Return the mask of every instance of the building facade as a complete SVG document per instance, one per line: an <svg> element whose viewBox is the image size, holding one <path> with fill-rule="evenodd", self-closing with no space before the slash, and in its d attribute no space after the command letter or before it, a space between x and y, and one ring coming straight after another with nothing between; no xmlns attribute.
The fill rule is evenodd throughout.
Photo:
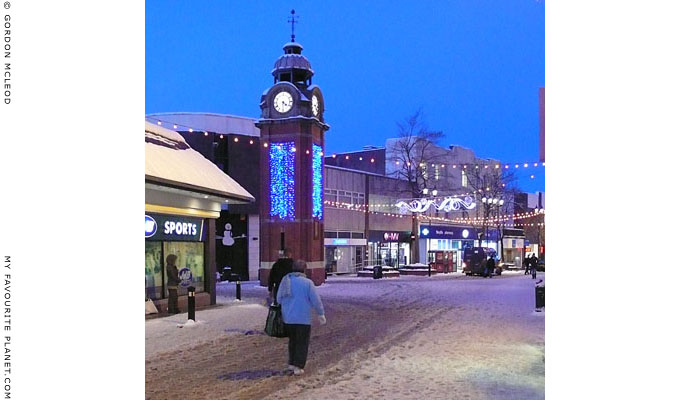
<svg viewBox="0 0 690 400"><path fill-rule="evenodd" d="M255 125L256 119L212 113L160 113L147 115L147 120L155 124L161 123L174 129L183 136L187 143L248 191L255 199L253 203L239 204L222 204L220 214L215 223L215 230L212 235L215 244L216 262L215 270L220 271L228 267L243 280L259 280L259 248L260 238L259 207L263 200L259 194L259 173L260 131Z"/></svg>
<svg viewBox="0 0 690 400"><path fill-rule="evenodd" d="M145 148L146 152L145 175L145 258L146 298L155 301L160 306L168 297L166 285L169 278L166 274L165 261L168 255L176 255L182 288L195 287L198 306L215 304L216 251L215 226L223 205L237 205L254 201L253 196L198 152L191 148L180 134L146 121L145 126ZM183 310L186 306L185 291L180 289L178 303Z"/></svg>

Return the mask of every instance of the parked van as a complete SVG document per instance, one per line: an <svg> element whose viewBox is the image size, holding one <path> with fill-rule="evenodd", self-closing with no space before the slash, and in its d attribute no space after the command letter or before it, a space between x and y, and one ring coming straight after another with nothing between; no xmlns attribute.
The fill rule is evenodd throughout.
<svg viewBox="0 0 690 400"><path fill-rule="evenodd" d="M463 272L467 275L484 275L486 262L489 257L496 256L496 250L489 248L474 247L465 249L463 256Z"/></svg>

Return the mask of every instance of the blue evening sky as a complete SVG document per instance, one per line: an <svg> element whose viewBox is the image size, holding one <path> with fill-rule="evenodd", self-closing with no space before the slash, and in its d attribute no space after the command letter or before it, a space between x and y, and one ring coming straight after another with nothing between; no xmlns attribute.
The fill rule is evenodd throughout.
<svg viewBox="0 0 690 400"><path fill-rule="evenodd" d="M379 1L318 2L314 1L160 1L146 0L146 113L184 111L221 113L258 118L260 95L274 82L270 72L276 59L283 53L282 45L290 40L289 12L293 7L300 19L296 27L296 41L302 44L315 72L313 82L323 89L326 121L331 127L326 135L326 153L359 150L365 145L383 146L385 138L397 136L396 123L422 107L428 127L446 133L441 145L457 144L474 150L477 155L514 163L536 161L539 155L539 107L538 90L545 85L544 35L545 31L544 2L535 0ZM544 169L540 167L521 171L519 186L526 191L544 190Z"/></svg>

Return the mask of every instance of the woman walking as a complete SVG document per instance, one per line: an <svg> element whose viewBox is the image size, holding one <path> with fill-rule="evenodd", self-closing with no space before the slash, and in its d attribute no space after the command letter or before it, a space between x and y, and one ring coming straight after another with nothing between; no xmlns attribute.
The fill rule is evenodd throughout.
<svg viewBox="0 0 690 400"><path fill-rule="evenodd" d="M311 309L315 310L322 325L326 323L325 312L320 298L315 289L315 284L303 274L306 269L306 263L302 260L298 260L293 265L293 271L285 276L280 283L277 295L277 301L281 306L282 315L286 332L289 338L289 361L288 368L295 375L303 374L307 359L312 317Z"/></svg>

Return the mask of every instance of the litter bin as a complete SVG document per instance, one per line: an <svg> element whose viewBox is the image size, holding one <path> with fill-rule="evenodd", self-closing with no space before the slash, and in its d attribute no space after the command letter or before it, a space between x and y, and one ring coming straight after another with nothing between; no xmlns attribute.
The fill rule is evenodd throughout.
<svg viewBox="0 0 690 400"><path fill-rule="evenodd" d="M383 270L382 266L377 266L373 267L373 277L374 279L378 279L383 278Z"/></svg>
<svg viewBox="0 0 690 400"><path fill-rule="evenodd" d="M545 307L545 286L536 286L535 289L536 307L537 309Z"/></svg>

